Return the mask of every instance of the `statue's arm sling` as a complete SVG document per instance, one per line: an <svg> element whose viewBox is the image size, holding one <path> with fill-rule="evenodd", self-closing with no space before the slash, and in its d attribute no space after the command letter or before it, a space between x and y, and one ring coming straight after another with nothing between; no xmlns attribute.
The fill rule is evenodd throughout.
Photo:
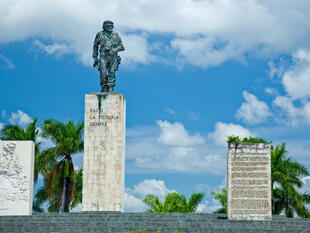
<svg viewBox="0 0 310 233"><path fill-rule="evenodd" d="M116 34L117 46L117 47L113 49L113 50L115 54L119 52L120 51L124 51L125 49L122 43L120 36L116 33L114 34Z"/></svg>

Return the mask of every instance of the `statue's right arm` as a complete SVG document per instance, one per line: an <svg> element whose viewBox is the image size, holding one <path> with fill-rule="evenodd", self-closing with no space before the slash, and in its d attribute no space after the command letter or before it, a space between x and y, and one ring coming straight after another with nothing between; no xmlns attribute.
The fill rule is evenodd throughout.
<svg viewBox="0 0 310 233"><path fill-rule="evenodd" d="M99 40L100 36L99 33L101 32L97 33L97 35L96 35L93 47L93 57L95 60L98 56L98 50L100 42Z"/></svg>

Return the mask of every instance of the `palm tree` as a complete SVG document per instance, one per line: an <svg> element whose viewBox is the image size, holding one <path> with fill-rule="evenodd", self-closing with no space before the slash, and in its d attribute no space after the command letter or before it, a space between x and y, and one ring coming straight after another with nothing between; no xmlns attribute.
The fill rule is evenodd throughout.
<svg viewBox="0 0 310 233"><path fill-rule="evenodd" d="M309 203L310 199L310 195L306 193L301 194L295 189L302 187L304 183L301 179L301 177L309 175L308 169L296 161L286 157L288 153L285 147L285 143L280 144L282 145L277 145L275 149L272 148L271 153L271 183L273 190L272 206L272 210L273 214L280 214L284 209L286 217L294 217L294 210L300 217L309 218L310 214L305 205L305 203ZM275 187L277 183L277 185L281 187Z"/></svg>
<svg viewBox="0 0 310 233"><path fill-rule="evenodd" d="M224 188L223 187L222 192L217 191L213 191L212 193L213 197L221 203L222 207L219 209L213 212L216 213L227 213L227 190L228 189Z"/></svg>
<svg viewBox="0 0 310 233"><path fill-rule="evenodd" d="M34 211L39 212L44 212L44 209L41 207L43 203L48 202L48 204L47 208L48 212L58 212L60 209L59 203L59 199L62 195L61 194L61 189L57 187L54 191L53 197L51 198L48 197L48 192L46 186L46 179L44 179L44 183L45 185L40 188L37 192L34 199L34 203L33 207ZM83 170L82 168L74 171L74 178L75 184L74 191L71 204L70 206L70 210L77 206L78 204L82 202L82 187L83 179L82 181L83 174ZM58 182L54 182L60 184L61 183L59 180Z"/></svg>
<svg viewBox="0 0 310 233"><path fill-rule="evenodd" d="M286 217L294 217L294 211L301 217L310 217L310 213L305 206L305 203L309 203L310 199L310 195L306 193L300 194L295 187L300 188L304 185L300 177L309 175L308 169L296 161L291 159L287 157L288 152L285 148L285 143L280 144L282 145L277 145L276 148L272 148L271 153L271 170L272 199L272 210L273 214L280 214L282 210L285 210ZM278 187L274 187L277 185Z"/></svg>
<svg viewBox="0 0 310 233"><path fill-rule="evenodd" d="M146 211L151 212L157 213L160 212L181 213L186 213L195 212L199 204L202 200L204 198L204 194L202 193L194 193L186 200L185 196L177 192L169 192L165 197L165 199L163 203L157 196L149 194L143 199L144 203L148 205L148 206L152 208Z"/></svg>
<svg viewBox="0 0 310 233"><path fill-rule="evenodd" d="M1 130L0 135L0 139L3 140L21 140L19 141L29 140L33 141L35 144L35 161L39 155L39 151L40 143L38 140L39 133L39 129L37 125L37 118L35 118L33 122L29 123L25 128L20 127L19 125L15 125L11 124L7 125ZM34 181L36 181L38 177L39 170L40 170L37 163L35 163L34 170Z"/></svg>
<svg viewBox="0 0 310 233"><path fill-rule="evenodd" d="M43 124L43 129L42 136L51 140L56 145L42 152L38 162L46 165L44 170L45 176L45 182L48 199L52 200L51 210L55 210L59 209L63 212L69 212L69 208L74 194L75 178L74 171L74 167L72 159L72 155L83 150L83 140L82 136L83 130L83 123L76 124L70 120L65 124L59 121L51 120L45 120ZM55 195L59 195L56 198Z"/></svg>

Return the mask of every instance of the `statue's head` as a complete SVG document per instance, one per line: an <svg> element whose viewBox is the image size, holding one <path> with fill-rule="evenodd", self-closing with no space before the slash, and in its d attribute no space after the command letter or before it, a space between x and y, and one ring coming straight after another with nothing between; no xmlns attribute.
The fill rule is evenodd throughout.
<svg viewBox="0 0 310 233"><path fill-rule="evenodd" d="M113 27L113 22L109 20L107 20L103 22L103 24L102 28L106 31L111 32L113 30L114 26Z"/></svg>

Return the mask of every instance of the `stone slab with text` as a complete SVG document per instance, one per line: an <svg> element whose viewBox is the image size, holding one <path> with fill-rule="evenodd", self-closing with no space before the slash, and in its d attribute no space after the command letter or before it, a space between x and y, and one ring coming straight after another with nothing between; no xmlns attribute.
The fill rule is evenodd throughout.
<svg viewBox="0 0 310 233"><path fill-rule="evenodd" d="M124 211L124 195L125 163L125 129L126 107L126 102L122 94L115 93L93 93L85 95L85 111L84 142L83 187L82 207L84 211Z"/></svg>
<svg viewBox="0 0 310 233"><path fill-rule="evenodd" d="M35 144L31 141L0 141L0 216L13 215L32 215L33 190L34 157Z"/></svg>
<svg viewBox="0 0 310 233"><path fill-rule="evenodd" d="M227 173L227 205L228 219L235 220L267 220L272 218L271 205L271 145L262 143L228 143L227 162Z"/></svg>

